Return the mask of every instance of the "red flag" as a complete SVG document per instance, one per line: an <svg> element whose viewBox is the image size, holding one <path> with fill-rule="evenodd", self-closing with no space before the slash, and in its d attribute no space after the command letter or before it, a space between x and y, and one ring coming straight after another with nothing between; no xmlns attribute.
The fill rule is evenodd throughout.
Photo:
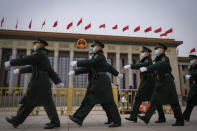
<svg viewBox="0 0 197 131"><path fill-rule="evenodd" d="M146 33L150 31L152 31L152 27L151 26L147 28L143 31Z"/></svg>
<svg viewBox="0 0 197 131"><path fill-rule="evenodd" d="M58 23L58 21L55 21L53 25L53 27L57 27Z"/></svg>
<svg viewBox="0 0 197 131"><path fill-rule="evenodd" d="M113 26L112 29L114 30L118 28L118 25L117 24Z"/></svg>
<svg viewBox="0 0 197 131"><path fill-rule="evenodd" d="M4 16L1 21L1 28L3 26L4 20Z"/></svg>
<svg viewBox="0 0 197 131"><path fill-rule="evenodd" d="M172 27L171 29L168 30L164 33L168 34L173 32L173 31Z"/></svg>
<svg viewBox="0 0 197 131"><path fill-rule="evenodd" d="M135 28L134 31L134 32L138 32L140 30L140 26L139 26Z"/></svg>
<svg viewBox="0 0 197 131"><path fill-rule="evenodd" d="M160 33L160 37L167 36L167 34L166 33L162 33L161 35Z"/></svg>
<svg viewBox="0 0 197 131"><path fill-rule="evenodd" d="M105 24L103 24L98 27L100 28L105 28Z"/></svg>
<svg viewBox="0 0 197 131"><path fill-rule="evenodd" d="M18 18L17 21L15 28L17 29L18 27Z"/></svg>
<svg viewBox="0 0 197 131"><path fill-rule="evenodd" d="M73 22L72 22L67 25L67 29L69 29L72 25L73 27Z"/></svg>
<svg viewBox="0 0 197 131"><path fill-rule="evenodd" d="M47 23L44 21L42 24L41 30L45 25Z"/></svg>
<svg viewBox="0 0 197 131"><path fill-rule="evenodd" d="M87 29L91 28L91 23L89 24L86 26L85 25L85 30L89 30Z"/></svg>
<svg viewBox="0 0 197 131"><path fill-rule="evenodd" d="M191 53L196 52L196 50L194 47L192 50L191 48L190 54L193 54Z"/></svg>
<svg viewBox="0 0 197 131"><path fill-rule="evenodd" d="M82 22L82 18L78 21L77 26L79 26Z"/></svg>
<svg viewBox="0 0 197 131"><path fill-rule="evenodd" d="M162 31L162 30L161 26L160 28L157 29L153 32L158 33Z"/></svg>
<svg viewBox="0 0 197 131"><path fill-rule="evenodd" d="M125 26L122 30L123 32L129 29L129 26Z"/></svg>
<svg viewBox="0 0 197 131"><path fill-rule="evenodd" d="M31 29L32 21L32 19L29 24L29 29Z"/></svg>

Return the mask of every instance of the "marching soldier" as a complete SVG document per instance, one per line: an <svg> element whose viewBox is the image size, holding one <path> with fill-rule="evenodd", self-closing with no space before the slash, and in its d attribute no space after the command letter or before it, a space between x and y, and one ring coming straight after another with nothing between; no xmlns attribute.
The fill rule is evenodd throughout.
<svg viewBox="0 0 197 131"><path fill-rule="evenodd" d="M64 85L61 80L52 68L47 55L49 51L44 47L49 46L47 42L41 39L38 39L38 40L34 42L34 53L31 55L21 58L5 62L5 67L7 68L13 66L22 66L29 65L21 69L15 69L14 72L15 74L20 73L32 73L32 77L28 85L27 91L26 95L22 98L20 102L21 106L18 112L14 117L10 118L6 118L7 122L11 123L13 127L17 128L20 124L22 124L35 107L40 106L44 106L44 108L48 116L51 121L43 128L48 129L50 129L60 127L60 123L56 109L55 105L52 98L51 84L50 79L58 86L56 87L63 87Z"/></svg>
<svg viewBox="0 0 197 131"><path fill-rule="evenodd" d="M187 104L186 108L183 114L184 119L187 121L191 120L190 119L191 114L193 109L196 104L197 106L197 56L196 54L192 54L189 56L191 60L190 61L191 66L189 70L189 74L188 74L185 76L188 81L189 79L190 85L190 90L188 95Z"/></svg>
<svg viewBox="0 0 197 131"><path fill-rule="evenodd" d="M98 41L95 41L94 48L92 48L92 52L94 53L93 58L88 60L74 61L71 64L72 67L77 66L77 67L93 69L94 71L92 78L92 79L89 84L89 91L86 97L86 99L82 106L74 113L74 115L69 117L71 120L81 126L83 122L83 121L90 111L91 111L95 104L101 104L105 106L110 112L111 119L114 121L108 126L110 127L116 127L121 126L121 120L120 115L118 111L118 109L114 101L112 90L111 82L106 72L108 72L108 65L105 57L102 50L104 48L104 44Z"/></svg>
<svg viewBox="0 0 197 131"><path fill-rule="evenodd" d="M154 76L153 72L141 72L140 75L141 80L139 88L137 93L135 97L135 101L134 105L133 110L131 113L129 118L124 118L127 120L137 122L137 114L139 110L140 106L143 101L150 101L155 85L155 74ZM139 64L133 64L124 66L125 69L140 69L142 67L146 67L152 65L151 52L153 51L146 47L143 47L143 50L141 52L141 60ZM158 106L157 109L159 115L159 119L154 123L161 123L165 122L165 116L163 111L162 106Z"/></svg>
<svg viewBox="0 0 197 131"><path fill-rule="evenodd" d="M174 126L184 126L184 121L183 117L179 103L175 85L173 75L172 77L171 70L172 70L170 64L169 58L165 55L165 50L166 52L167 48L166 46L162 44L158 44L155 49L155 53L157 57L156 57L154 61L155 63L152 65L145 67L141 67L140 70L142 72L152 72L154 71L156 75L156 78L155 89L154 89L152 97L151 96L150 106L147 111L145 115L146 116L139 116L139 118L145 122L147 125L149 122L149 121L157 108L159 106L167 104L170 104L175 116L176 120L175 124L171 125Z"/></svg>

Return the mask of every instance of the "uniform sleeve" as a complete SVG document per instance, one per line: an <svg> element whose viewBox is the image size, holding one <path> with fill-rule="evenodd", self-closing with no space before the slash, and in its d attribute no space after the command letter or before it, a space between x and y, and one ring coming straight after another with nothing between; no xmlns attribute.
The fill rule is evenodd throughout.
<svg viewBox="0 0 197 131"><path fill-rule="evenodd" d="M147 67L148 71L152 71L151 72L155 70L161 71L166 70L168 70L170 66L170 62L168 57L163 57L161 61L158 62Z"/></svg>
<svg viewBox="0 0 197 131"><path fill-rule="evenodd" d="M107 68L108 66L107 70L108 72L115 76L118 76L119 72L111 65L107 63Z"/></svg>
<svg viewBox="0 0 197 131"><path fill-rule="evenodd" d="M32 73L33 71L32 66L26 66L28 67L21 68L19 71L20 74L28 73Z"/></svg>
<svg viewBox="0 0 197 131"><path fill-rule="evenodd" d="M53 82L55 84L61 83L62 81L55 71L51 68L49 72L48 70L48 74L50 78Z"/></svg>
<svg viewBox="0 0 197 131"><path fill-rule="evenodd" d="M10 62L11 66L20 66L29 65L33 65L41 63L42 59L42 55L37 53L35 54L34 54L20 58L11 60Z"/></svg>
<svg viewBox="0 0 197 131"><path fill-rule="evenodd" d="M190 74L192 79L197 78L197 70L193 71L192 71L188 74Z"/></svg>
<svg viewBox="0 0 197 131"><path fill-rule="evenodd" d="M78 68L73 71L75 71L75 75L78 75L88 73L90 72L89 68L83 68L85 67L81 68Z"/></svg>
<svg viewBox="0 0 197 131"><path fill-rule="evenodd" d="M77 66L80 67L88 67L88 68L92 67L96 65L98 65L103 62L106 61L105 56L102 54L97 54L96 58L87 60L81 60L77 61Z"/></svg>

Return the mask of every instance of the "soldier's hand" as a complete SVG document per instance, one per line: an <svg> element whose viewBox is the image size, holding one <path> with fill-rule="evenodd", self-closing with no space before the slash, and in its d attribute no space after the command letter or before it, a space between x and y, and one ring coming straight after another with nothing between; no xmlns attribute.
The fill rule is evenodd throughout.
<svg viewBox="0 0 197 131"><path fill-rule="evenodd" d="M119 78L117 79L122 79L123 78L123 74L119 73L117 77Z"/></svg>
<svg viewBox="0 0 197 131"><path fill-rule="evenodd" d="M131 65L126 65L125 64L124 69L130 69L131 67Z"/></svg>
<svg viewBox="0 0 197 131"><path fill-rule="evenodd" d="M71 64L72 67L75 67L77 65L77 61L72 61Z"/></svg>
<svg viewBox="0 0 197 131"><path fill-rule="evenodd" d="M75 75L75 71L70 71L69 74L69 76Z"/></svg>
<svg viewBox="0 0 197 131"><path fill-rule="evenodd" d="M10 62L11 61L7 61L4 63L5 67L6 68L7 68L11 67Z"/></svg>
<svg viewBox="0 0 197 131"><path fill-rule="evenodd" d="M60 82L62 83L57 84L56 87L59 88L63 88L64 87L64 83Z"/></svg>
<svg viewBox="0 0 197 131"><path fill-rule="evenodd" d="M140 70L142 72L146 72L147 70L147 68L145 67L141 67Z"/></svg>
<svg viewBox="0 0 197 131"><path fill-rule="evenodd" d="M18 74L19 74L20 69L15 69L13 72L15 75Z"/></svg>
<svg viewBox="0 0 197 131"><path fill-rule="evenodd" d="M186 80L189 80L191 77L191 75L187 74L185 77Z"/></svg>

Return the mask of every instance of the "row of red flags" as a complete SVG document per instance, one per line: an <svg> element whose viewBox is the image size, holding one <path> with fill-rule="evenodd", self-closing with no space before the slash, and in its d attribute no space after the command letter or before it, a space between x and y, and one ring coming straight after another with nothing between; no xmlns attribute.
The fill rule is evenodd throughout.
<svg viewBox="0 0 197 131"><path fill-rule="evenodd" d="M173 32L173 28L171 28L169 29L163 33L159 35L161 36L159 37L167 36L168 34ZM152 26L148 27L145 29L144 30L145 33L147 33L151 31L152 31L152 27L150 27ZM68 30L73 26L73 22L70 22L66 27L67 31ZM158 33L162 32L162 27L156 29L155 28L154 33ZM123 33L124 32L128 30L129 30L129 25L128 25L122 28ZM137 32L141 30L141 26L138 26L132 31ZM83 28L86 30L87 30L91 28L91 23L90 23ZM77 26L81 25L83 21L82 18L77 22L76 26ZM4 17L3 17L1 21L1 23L0 27L3 27L3 24L5 20ZM102 24L98 27L101 29L102 28L106 28L106 24ZM54 28L58 26L58 21L55 21L53 25ZM114 30L118 29L118 25L117 24L113 26L112 29ZM46 21L43 21L42 26L41 24L41 29L46 25ZM31 29L32 25L32 19L29 24L28 28ZM17 29L18 27L18 18L16 24L15 28Z"/></svg>

